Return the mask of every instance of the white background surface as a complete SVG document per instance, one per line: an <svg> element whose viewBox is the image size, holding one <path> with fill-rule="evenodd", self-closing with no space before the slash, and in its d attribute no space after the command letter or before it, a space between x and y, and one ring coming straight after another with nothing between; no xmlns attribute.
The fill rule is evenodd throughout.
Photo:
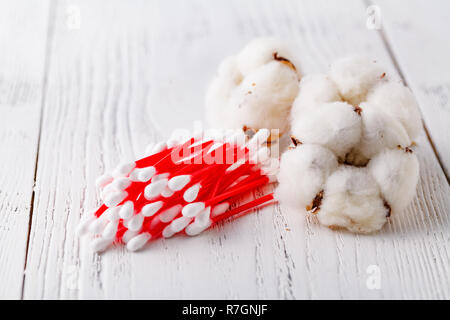
<svg viewBox="0 0 450 320"><path fill-rule="evenodd" d="M213 298L287 299L334 298L413 298L450 299L450 191L447 177L450 169L450 67L450 6L448 1L375 1L381 11L382 31L367 28L369 2L359 0L337 1L252 1L2 1L0 8L0 298L50 299L123 298ZM392 218L382 231L374 235L357 235L320 227L314 217L275 206L218 227L195 238L178 237L154 242L138 253L130 253L118 246L100 255L94 254L73 233L82 213L100 203L94 187L94 179L106 170L110 170L121 160L138 156L147 143L168 136L172 129L182 126L191 129L193 121L203 119L203 92L223 57L237 51L251 39L263 35L280 36L298 45L304 73L324 72L331 61L343 55L358 53L370 55L391 69L392 75L399 75L410 86L418 99L426 128L417 142L421 168L421 175L416 198L406 212ZM366 284L378 271L381 287L375 290Z"/></svg>

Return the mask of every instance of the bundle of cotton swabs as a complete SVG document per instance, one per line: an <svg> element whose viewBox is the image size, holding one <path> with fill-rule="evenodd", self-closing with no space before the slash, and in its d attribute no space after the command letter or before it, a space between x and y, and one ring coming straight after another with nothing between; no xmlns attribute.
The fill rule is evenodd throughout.
<svg viewBox="0 0 450 320"><path fill-rule="evenodd" d="M228 132L221 137L191 137L183 142L170 140L166 143L160 143L152 146L148 156L136 161L121 164L110 174L105 174L97 179L97 186L100 190L103 203L100 207L85 214L78 227L79 234L88 233L92 235L92 248L96 251L103 251L115 242L126 244L127 249L134 251L143 247L149 240L163 237L168 238L178 233L194 236L227 218L241 216L255 208L275 202L272 192L243 204L238 200L257 189L269 184L276 173L270 165L271 161L267 142L271 130L261 129L250 138L243 138L243 131Z"/></svg>

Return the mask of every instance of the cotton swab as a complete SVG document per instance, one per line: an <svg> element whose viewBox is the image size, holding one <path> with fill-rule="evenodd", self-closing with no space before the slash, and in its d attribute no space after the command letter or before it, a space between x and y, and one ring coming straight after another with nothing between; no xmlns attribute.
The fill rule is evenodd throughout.
<svg viewBox="0 0 450 320"><path fill-rule="evenodd" d="M238 198L272 182L266 170L262 170L268 157L268 149L264 145L270 135L270 130L261 129L248 142L238 141L239 135L235 132L220 133L206 137L195 136L183 141L172 137L169 141L147 146L144 157L134 162L123 162L115 168L112 174L105 174L96 180L96 186L100 190L104 203L97 210L87 213L82 219L78 228L79 233L88 232L96 236L91 242L94 250L102 251L108 248L114 241L125 243L128 249L134 251L140 249L146 242L162 237L170 237L178 233L184 233L188 235L196 235L228 217L235 216L274 199L272 195L267 195L230 210L230 204Z"/></svg>

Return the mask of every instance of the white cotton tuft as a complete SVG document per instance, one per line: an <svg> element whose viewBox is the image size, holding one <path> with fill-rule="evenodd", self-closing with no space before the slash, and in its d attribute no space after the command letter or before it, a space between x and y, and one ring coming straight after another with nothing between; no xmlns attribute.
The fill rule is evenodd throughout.
<svg viewBox="0 0 450 320"><path fill-rule="evenodd" d="M404 127L409 135L410 139L415 139L420 132L422 127L421 118L417 102L412 93L411 90L400 83L394 82L387 82L375 87L373 91L369 93L367 101L399 121Z"/></svg>
<svg viewBox="0 0 450 320"><path fill-rule="evenodd" d="M288 118L290 109L298 91L298 84L300 77L298 70L295 66L295 62L286 45L279 40L263 38L255 40L248 45L236 56L229 57L221 64L217 75L208 88L205 101L206 109L206 117L210 125L215 128L236 129L241 129L245 126L256 130L262 128L279 129L281 134L287 131L289 125Z"/></svg>
<svg viewBox="0 0 450 320"><path fill-rule="evenodd" d="M246 75L260 67L266 64L274 59L274 54L277 53L277 56L286 58L294 64L297 62L291 48L285 42L280 39L272 37L262 37L254 40L247 44L237 56L237 65L242 74Z"/></svg>
<svg viewBox="0 0 450 320"><path fill-rule="evenodd" d="M318 144L328 148L334 152L337 157L342 158L359 142L361 134L361 116L355 111L354 107L344 102L334 102L319 105L314 109L310 109L300 117L293 122L292 127L292 135L302 143L307 144Z"/></svg>
<svg viewBox="0 0 450 320"><path fill-rule="evenodd" d="M318 145L308 145L304 144L285 152L281 157L280 168L278 175L279 186L276 190L276 197L282 203L303 208L310 205L317 194L322 191L327 178L338 166L337 159L331 151Z"/></svg>
<svg viewBox="0 0 450 320"><path fill-rule="evenodd" d="M322 201L317 215L321 224L334 228L345 228L352 232L363 233L370 233L379 230L387 220L388 210L385 206L380 194L379 187L366 168L360 168L348 166L341 166L338 170L333 173L328 179L325 187Z"/></svg>
<svg viewBox="0 0 450 320"><path fill-rule="evenodd" d="M242 76L238 69L235 57L228 57L220 64L217 76L213 79L207 90L205 98L206 112L206 118L209 124L210 124L215 128L223 128L240 129L236 123L233 120L234 115L227 110L227 104L233 90L242 80Z"/></svg>
<svg viewBox="0 0 450 320"><path fill-rule="evenodd" d="M405 129L400 122L390 116L381 110L368 103L364 103L360 105L362 110L361 114L362 120L362 134L361 139L357 147L358 151L365 157L369 159L381 151L387 148L391 149L400 146L404 148L410 146L412 142Z"/></svg>
<svg viewBox="0 0 450 320"><path fill-rule="evenodd" d="M282 134L287 131L289 122L287 121L292 104L298 92L298 76L292 69L287 66L276 61L271 61L247 75L239 85L233 90L226 108L234 114L236 124L239 129L245 126L255 129L266 128L279 129Z"/></svg>
<svg viewBox="0 0 450 320"><path fill-rule="evenodd" d="M404 209L414 196L419 173L419 166L416 158L409 149L420 130L421 122L417 104L410 90L401 84L388 80L383 69L375 62L365 57L350 57L339 60L332 65L329 75L314 75L304 77L301 82L299 92L291 111L291 121L292 141L297 147L282 156L278 178L280 183L275 195L283 203L288 203L309 209L318 215L319 222L330 227L342 227L354 232L366 233L375 231L381 228L390 214ZM322 170L315 169L319 160L310 152L302 153L310 146L319 145L333 152L337 159L323 154L317 154L317 158L332 159L334 164L325 176Z"/></svg>
<svg viewBox="0 0 450 320"><path fill-rule="evenodd" d="M358 56L351 56L338 60L331 65L330 72L330 76L337 86L341 96L347 101L353 105L357 105L366 99L367 94L372 87L381 79L384 77L385 73L383 69L374 61L366 57Z"/></svg>
<svg viewBox="0 0 450 320"><path fill-rule="evenodd" d="M341 99L337 86L330 78L328 75L318 74L314 74L312 75L307 75L303 77L300 83L299 92L292 107L292 117L294 118L302 113L306 109L315 107L319 104L330 102L340 101Z"/></svg>
<svg viewBox="0 0 450 320"><path fill-rule="evenodd" d="M368 167L374 178L377 182L381 190L382 195L391 208L393 214L403 211L413 198L416 192L416 188L419 176L419 164L416 156L408 149L393 149L391 150L386 150L376 156L369 162Z"/></svg>

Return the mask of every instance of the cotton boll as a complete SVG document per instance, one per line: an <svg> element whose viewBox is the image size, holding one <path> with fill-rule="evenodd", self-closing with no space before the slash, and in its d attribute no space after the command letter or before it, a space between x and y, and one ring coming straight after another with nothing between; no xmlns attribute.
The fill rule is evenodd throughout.
<svg viewBox="0 0 450 320"><path fill-rule="evenodd" d="M337 160L333 153L327 149L317 145L307 144L309 145L300 145L293 149L287 151L282 155L280 163L280 170L278 174L279 185L276 191L276 198L284 203L295 206L305 207L310 205L318 193L323 190L326 179L338 166Z"/></svg>
<svg viewBox="0 0 450 320"><path fill-rule="evenodd" d="M293 102L297 94L300 75L296 66L291 60L293 56L288 53L288 46L279 40L263 38L255 40L242 50L238 55L227 58L221 65L217 76L213 81L208 89L205 101L207 122L212 126L216 128L241 129L247 127L256 130L263 128L280 129L280 135L288 130L289 126L288 116Z"/></svg>
<svg viewBox="0 0 450 320"><path fill-rule="evenodd" d="M236 58L232 56L225 59L221 64L217 75L213 80L207 90L205 98L206 112L206 119L214 128L229 128L233 129L238 128L236 124L228 111L226 106L231 95L232 90L242 81L242 76L237 67Z"/></svg>
<svg viewBox="0 0 450 320"><path fill-rule="evenodd" d="M400 212L410 203L416 192L416 187L419 175L419 164L416 156L408 149L398 149L386 150L377 155L369 162L368 167L372 175L377 182L381 190L382 195L391 208L393 213Z"/></svg>
<svg viewBox="0 0 450 320"><path fill-rule="evenodd" d="M380 194L379 187L366 168L359 168L348 166L341 166L338 170L333 173L328 179L326 184L322 201L317 215L320 223L326 226L332 227L345 228L352 232L363 233L369 233L379 230L383 226L387 219L388 210L385 206Z"/></svg>
<svg viewBox="0 0 450 320"><path fill-rule="evenodd" d="M338 89L335 83L331 80L329 76L321 74L313 74L311 75L307 75L303 77L300 83L299 92L294 102L292 113L293 113L294 117L296 113L300 113L302 109L310 107L314 107L318 104L329 102L340 101L341 99Z"/></svg>
<svg viewBox="0 0 450 320"><path fill-rule="evenodd" d="M242 74L246 75L274 59L274 54L290 61L293 65L297 64L291 48L284 42L280 39L269 37L265 37L261 38L258 38L247 44L237 56L237 65Z"/></svg>
<svg viewBox="0 0 450 320"><path fill-rule="evenodd" d="M369 159L384 149L391 149L400 145L404 148L411 145L411 141L405 129L399 121L368 103L364 103L360 105L362 111L361 115L362 119L362 133L361 140L357 147L358 151L365 157Z"/></svg>
<svg viewBox="0 0 450 320"><path fill-rule="evenodd" d="M298 78L294 71L288 67L276 61L272 61L257 69L245 77L241 84L235 88L233 92L227 107L228 112L235 116L235 121L239 127L245 126L256 129L264 128L279 129L281 133L286 132L289 126L289 122L287 121L292 104L298 92Z"/></svg>
<svg viewBox="0 0 450 320"><path fill-rule="evenodd" d="M386 82L388 83L383 83L373 89L373 91L369 93L367 101L396 119L404 126L409 135L410 139L414 139L420 132L422 126L421 121L421 116L419 111L417 102L409 88L405 87L401 83L393 82Z"/></svg>
<svg viewBox="0 0 450 320"><path fill-rule="evenodd" d="M335 82L341 95L345 100L354 105L358 105L360 102L365 101L367 93L385 74L384 70L374 61L366 57L356 56L344 58L337 61L331 65L330 74L331 79Z"/></svg>
<svg viewBox="0 0 450 320"><path fill-rule="evenodd" d="M361 134L361 118L352 106L344 102L334 102L319 105L317 108L307 110L309 111L292 123L292 134L303 143L308 144L318 144L328 148L334 152L339 158L343 159L348 152L359 142Z"/></svg>

